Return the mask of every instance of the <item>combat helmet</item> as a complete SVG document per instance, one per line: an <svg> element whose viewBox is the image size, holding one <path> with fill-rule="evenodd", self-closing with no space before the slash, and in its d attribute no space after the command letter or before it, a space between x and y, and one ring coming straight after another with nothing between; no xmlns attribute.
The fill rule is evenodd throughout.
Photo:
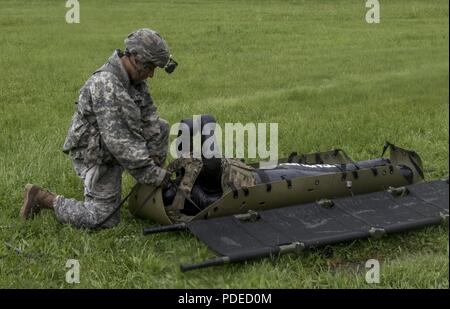
<svg viewBox="0 0 450 309"><path fill-rule="evenodd" d="M165 69L167 73L172 73L178 64L170 55L169 47L165 40L156 31L146 28L142 28L130 33L124 41L126 49L125 52L136 56L139 61L143 63L151 63L158 67Z"/></svg>

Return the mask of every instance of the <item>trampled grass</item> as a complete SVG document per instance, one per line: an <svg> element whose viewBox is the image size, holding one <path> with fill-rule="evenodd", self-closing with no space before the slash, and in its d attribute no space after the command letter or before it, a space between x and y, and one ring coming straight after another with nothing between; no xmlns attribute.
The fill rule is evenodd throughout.
<svg viewBox="0 0 450 309"><path fill-rule="evenodd" d="M206 246L187 233L141 236L141 228L152 224L132 217L125 208L121 211L122 223L114 229L96 232L75 229L58 223L50 212L44 212L32 221L22 222L18 216L24 185L29 182L37 183L68 197L82 198L82 185L72 169L70 161L61 151L79 89L92 72L104 62L114 49L123 47L123 38L131 31L141 27L155 28L166 38L180 66L171 77L159 71L150 83L152 94L162 117L173 123L195 114L213 113L220 122L277 122L279 126L279 155L286 156L293 150L306 152L342 147L356 160L379 157L384 139L417 151L423 159L428 180L448 176L449 96L448 1L382 1L381 6L381 24L367 24L364 18L366 10L363 1L81 1L81 24L66 24L64 1L17 1L1 0L0 5L0 241L0 286L21 288L44 287L79 287L222 288L295 288L314 287L385 288L448 287L448 226L432 227L379 240L358 241L305 252L300 256L286 256L185 273L179 272L178 263L198 261L214 255ZM381 283L370 285L365 282L365 261L372 258L381 260ZM81 267L81 283L72 286L65 282L66 260L79 259ZM125 175L124 194L132 187L133 179ZM21 249L23 253L17 254L5 244Z"/></svg>

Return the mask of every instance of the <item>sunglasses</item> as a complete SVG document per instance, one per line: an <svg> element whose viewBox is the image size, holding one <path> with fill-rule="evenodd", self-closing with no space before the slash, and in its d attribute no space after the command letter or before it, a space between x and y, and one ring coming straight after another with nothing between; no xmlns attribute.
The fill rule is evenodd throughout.
<svg viewBox="0 0 450 309"><path fill-rule="evenodd" d="M151 62L146 62L142 64L144 69L150 69L154 70L156 67L156 65Z"/></svg>

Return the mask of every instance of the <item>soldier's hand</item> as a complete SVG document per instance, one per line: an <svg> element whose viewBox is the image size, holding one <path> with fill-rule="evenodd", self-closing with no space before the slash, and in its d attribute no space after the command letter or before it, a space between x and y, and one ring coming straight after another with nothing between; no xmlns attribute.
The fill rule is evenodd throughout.
<svg viewBox="0 0 450 309"><path fill-rule="evenodd" d="M151 157L155 164L160 167L162 166L162 164L159 157L157 156L153 156Z"/></svg>

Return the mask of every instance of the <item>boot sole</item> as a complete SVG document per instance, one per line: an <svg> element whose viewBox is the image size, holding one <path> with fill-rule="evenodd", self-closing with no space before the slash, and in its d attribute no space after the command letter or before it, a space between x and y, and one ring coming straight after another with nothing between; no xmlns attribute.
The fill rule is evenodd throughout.
<svg viewBox="0 0 450 309"><path fill-rule="evenodd" d="M32 184L28 184L25 186L24 195L24 202L22 207L20 210L20 216L24 219L29 219L32 215L32 210L34 202L34 195L39 189L38 187Z"/></svg>

